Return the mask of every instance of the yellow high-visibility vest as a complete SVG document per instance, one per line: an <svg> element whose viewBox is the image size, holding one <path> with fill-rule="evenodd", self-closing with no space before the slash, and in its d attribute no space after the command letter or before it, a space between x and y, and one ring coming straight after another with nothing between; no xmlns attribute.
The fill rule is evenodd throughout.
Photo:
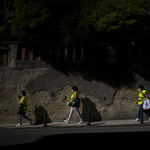
<svg viewBox="0 0 150 150"><path fill-rule="evenodd" d="M28 98L25 96L23 96L20 101L20 103L22 103L24 98L24 106L23 104L24 108L24 112L27 112L28 110ZM21 105L18 106L21 107Z"/></svg>
<svg viewBox="0 0 150 150"><path fill-rule="evenodd" d="M79 98L80 96L78 92L76 91L72 94L71 98L71 102L74 98L75 92L76 94L76 98Z"/></svg>
<svg viewBox="0 0 150 150"><path fill-rule="evenodd" d="M147 93L147 91L146 90L143 90L142 91L140 90L140 92L139 92L139 101L138 101L138 105L142 105L142 101L146 100L146 97L143 94ZM142 93L144 93L142 94Z"/></svg>

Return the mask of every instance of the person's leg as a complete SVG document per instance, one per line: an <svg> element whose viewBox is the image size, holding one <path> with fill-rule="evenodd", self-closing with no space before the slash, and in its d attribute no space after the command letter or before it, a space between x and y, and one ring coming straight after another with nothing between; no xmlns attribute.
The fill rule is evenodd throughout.
<svg viewBox="0 0 150 150"><path fill-rule="evenodd" d="M21 125L22 123L22 121L21 114L18 114L19 122Z"/></svg>
<svg viewBox="0 0 150 150"><path fill-rule="evenodd" d="M67 120L69 121L72 115L74 109L72 108L74 107L71 107L69 116Z"/></svg>
<svg viewBox="0 0 150 150"><path fill-rule="evenodd" d="M150 117L150 114L148 110L143 110L144 113L149 117Z"/></svg>
<svg viewBox="0 0 150 150"><path fill-rule="evenodd" d="M139 105L138 111L137 118L140 119L140 112L142 105Z"/></svg>
<svg viewBox="0 0 150 150"><path fill-rule="evenodd" d="M16 125L17 127L21 125L22 125L21 114L18 114L19 122L20 123Z"/></svg>
<svg viewBox="0 0 150 150"><path fill-rule="evenodd" d="M27 119L29 121L31 120L24 114L26 113L24 113L22 114L23 118Z"/></svg>
<svg viewBox="0 0 150 150"><path fill-rule="evenodd" d="M78 109L78 107L74 107L74 109L76 112L80 120L81 121L82 121L82 117Z"/></svg>

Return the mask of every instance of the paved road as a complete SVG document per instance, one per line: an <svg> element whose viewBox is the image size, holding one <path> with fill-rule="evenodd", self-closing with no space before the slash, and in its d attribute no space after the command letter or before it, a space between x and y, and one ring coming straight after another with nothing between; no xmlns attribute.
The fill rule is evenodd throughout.
<svg viewBox="0 0 150 150"><path fill-rule="evenodd" d="M149 145L150 135L150 126L124 126L120 127L106 127L84 128L54 128L31 129L4 129L0 128L0 149L13 148L23 149L24 148L36 148L51 149L55 147L56 148L63 148L67 147L67 149L74 147L81 147L89 148L89 146L94 148L101 147L114 147L119 148L120 146L123 148L131 148L132 145L139 148L140 146L143 147L147 142L147 146Z"/></svg>

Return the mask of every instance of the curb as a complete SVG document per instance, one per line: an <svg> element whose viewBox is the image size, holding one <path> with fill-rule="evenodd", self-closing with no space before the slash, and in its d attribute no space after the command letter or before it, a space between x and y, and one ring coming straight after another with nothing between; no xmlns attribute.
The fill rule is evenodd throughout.
<svg viewBox="0 0 150 150"><path fill-rule="evenodd" d="M95 124L95 125L93 124L92 126L92 124L88 126L88 125L84 123L84 124L79 125L77 124L73 125L69 124L71 125L66 124L68 125L60 124L55 124L51 125L50 123L45 127L44 128L44 124L39 125L35 126L37 125L25 125L18 127L17 127L14 125L6 125L0 126L0 129L51 129L66 128L93 128L108 127L117 127L132 126L150 126L150 124L149 123L145 123L139 124L141 123L135 124L97 124L99 125Z"/></svg>

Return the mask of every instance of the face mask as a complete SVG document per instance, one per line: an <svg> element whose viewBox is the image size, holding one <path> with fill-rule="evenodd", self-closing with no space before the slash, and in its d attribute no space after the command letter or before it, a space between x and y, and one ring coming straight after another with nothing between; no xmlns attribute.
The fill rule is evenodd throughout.
<svg viewBox="0 0 150 150"><path fill-rule="evenodd" d="M23 97L22 93L20 93L20 96Z"/></svg>
<svg viewBox="0 0 150 150"><path fill-rule="evenodd" d="M73 92L73 88L71 91Z"/></svg>
<svg viewBox="0 0 150 150"><path fill-rule="evenodd" d="M138 89L139 92L141 89Z"/></svg>

